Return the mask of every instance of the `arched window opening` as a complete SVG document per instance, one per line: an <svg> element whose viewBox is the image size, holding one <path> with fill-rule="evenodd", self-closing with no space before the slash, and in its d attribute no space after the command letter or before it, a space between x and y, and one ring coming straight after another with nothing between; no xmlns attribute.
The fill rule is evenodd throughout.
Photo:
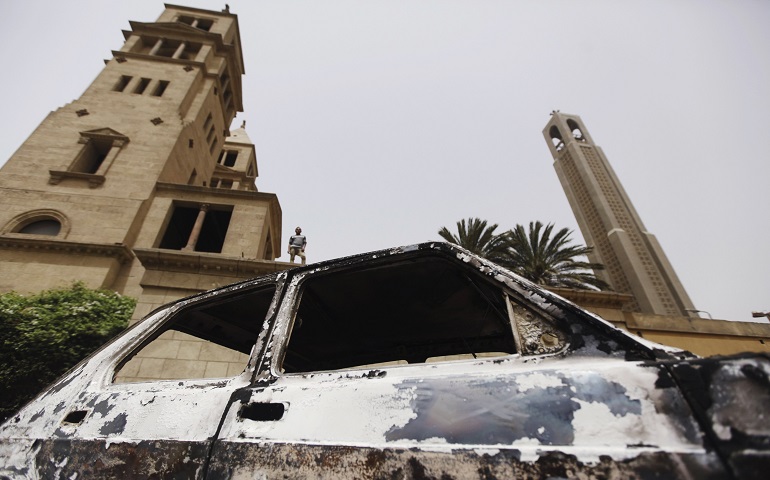
<svg viewBox="0 0 770 480"><path fill-rule="evenodd" d="M62 238L66 238L70 230L71 225L67 217L57 210L49 209L38 209L20 214L0 228L0 235L12 234L42 235Z"/></svg>
<svg viewBox="0 0 770 480"><path fill-rule="evenodd" d="M568 119L567 124L574 138L579 141L584 142L586 141L585 137L582 131L576 122L572 119Z"/></svg>
<svg viewBox="0 0 770 480"><path fill-rule="evenodd" d="M561 151L564 147L564 143L561 135L557 127L555 125L550 128L549 133L553 145L557 151Z"/></svg>
<svg viewBox="0 0 770 480"><path fill-rule="evenodd" d="M58 220L52 219L45 219L32 222L27 224L20 229L16 233L40 235L57 236L61 230L61 224Z"/></svg>

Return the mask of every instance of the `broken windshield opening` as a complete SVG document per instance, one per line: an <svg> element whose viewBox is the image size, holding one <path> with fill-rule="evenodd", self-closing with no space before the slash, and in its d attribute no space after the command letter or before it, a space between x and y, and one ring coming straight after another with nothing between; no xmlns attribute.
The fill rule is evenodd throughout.
<svg viewBox="0 0 770 480"><path fill-rule="evenodd" d="M507 355L516 351L504 293L473 270L439 257L424 257L398 263L332 273L307 279L302 286L301 298L282 366L283 372L292 373L392 364Z"/></svg>
<svg viewBox="0 0 770 480"><path fill-rule="evenodd" d="M115 383L178 379L194 379L232 377L242 372L248 363L249 355L262 327L275 293L275 285L269 285L248 291L241 290L225 298L215 297L180 310L164 325L159 334L134 355L121 363L115 375Z"/></svg>

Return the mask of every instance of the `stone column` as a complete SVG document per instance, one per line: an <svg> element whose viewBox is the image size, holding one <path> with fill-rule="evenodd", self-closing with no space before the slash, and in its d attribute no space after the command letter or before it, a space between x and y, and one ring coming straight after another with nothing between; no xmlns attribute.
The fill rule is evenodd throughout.
<svg viewBox="0 0 770 480"><path fill-rule="evenodd" d="M174 53L172 57L174 59L179 59L183 53L186 47L186 42L182 42L177 48Z"/></svg>
<svg viewBox="0 0 770 480"><path fill-rule="evenodd" d="M187 245L181 251L194 251L195 247L201 231L203 223L205 219L206 213L209 206L208 204L201 204L199 212L194 225L190 234Z"/></svg>
<svg viewBox="0 0 770 480"><path fill-rule="evenodd" d="M149 55L156 55L158 51L162 46L164 42L162 38L157 40L155 44L152 48L149 53Z"/></svg>

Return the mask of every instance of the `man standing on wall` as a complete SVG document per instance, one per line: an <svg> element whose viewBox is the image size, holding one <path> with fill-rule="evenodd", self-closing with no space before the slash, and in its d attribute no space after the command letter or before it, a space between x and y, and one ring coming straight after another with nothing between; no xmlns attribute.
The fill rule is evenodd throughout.
<svg viewBox="0 0 770 480"><path fill-rule="evenodd" d="M306 237L300 233L303 231L298 226L295 230L295 234L290 237L289 243L289 247L287 253L291 254L290 255L290 262L293 263L296 254L301 258L301 263L303 266L306 262L305 250L307 242Z"/></svg>

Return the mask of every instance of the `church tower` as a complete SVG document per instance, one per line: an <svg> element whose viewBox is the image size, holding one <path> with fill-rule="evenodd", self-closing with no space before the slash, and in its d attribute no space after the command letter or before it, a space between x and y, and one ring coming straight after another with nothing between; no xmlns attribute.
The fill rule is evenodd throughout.
<svg viewBox="0 0 770 480"><path fill-rule="evenodd" d="M122 48L114 52L99 75L78 99L50 113L0 170L0 291L36 292L48 288L66 286L78 279L93 288L107 288L140 299L134 318L140 318L156 306L199 291L285 268L274 261L280 251L281 211L276 195L256 191L257 159L245 129L228 130L242 104L241 79L245 72L237 16L226 10L220 12L168 5L155 23L130 22Z"/></svg>
<svg viewBox="0 0 770 480"><path fill-rule="evenodd" d="M587 244L595 248L589 260L604 264L606 270L595 272L616 291L633 295L634 301L627 308L641 313L682 316L696 316L695 308L657 240L645 227L600 147L595 144L579 116L554 112L543 132L554 160L554 166Z"/></svg>

